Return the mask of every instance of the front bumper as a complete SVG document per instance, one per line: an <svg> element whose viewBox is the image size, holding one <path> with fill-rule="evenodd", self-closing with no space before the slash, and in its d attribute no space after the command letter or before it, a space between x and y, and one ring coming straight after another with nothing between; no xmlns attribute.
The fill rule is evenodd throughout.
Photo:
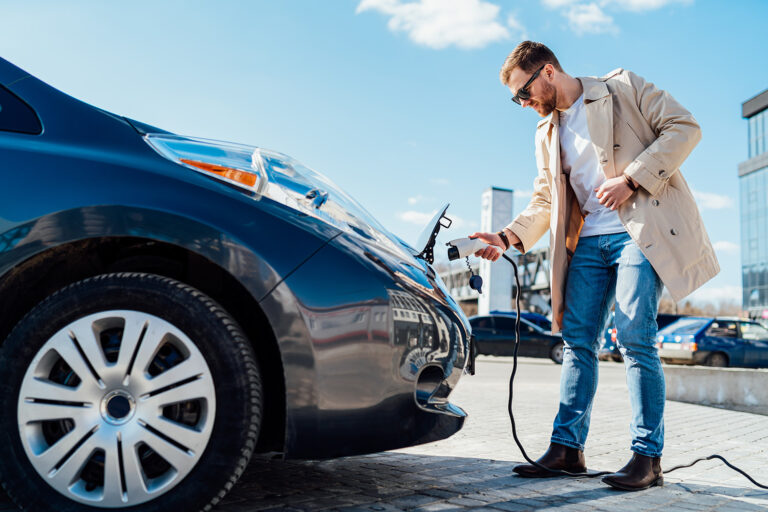
<svg viewBox="0 0 768 512"><path fill-rule="evenodd" d="M262 303L270 319L276 318L276 333L285 372L286 402L286 427L285 456L292 458L324 458L382 451L433 441L450 436L462 427L466 414L448 400L469 359L469 322L431 269L393 264L340 237L318 252L275 289Z"/></svg>

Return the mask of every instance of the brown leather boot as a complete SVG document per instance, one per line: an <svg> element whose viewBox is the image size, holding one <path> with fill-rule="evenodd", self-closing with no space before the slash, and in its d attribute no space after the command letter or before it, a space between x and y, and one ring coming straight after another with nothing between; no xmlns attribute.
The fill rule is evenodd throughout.
<svg viewBox="0 0 768 512"><path fill-rule="evenodd" d="M663 474L660 462L660 457L649 457L634 452L631 460L621 469L617 472L603 477L602 481L615 488L627 491L638 491L654 486L663 486Z"/></svg>
<svg viewBox="0 0 768 512"><path fill-rule="evenodd" d="M540 464L550 469L563 470L574 473L586 472L585 460L583 451L555 443L551 443L548 449L543 456L536 461ZM531 464L524 464L513 467L513 471L521 477L528 478L541 478L557 476L558 474L543 470Z"/></svg>

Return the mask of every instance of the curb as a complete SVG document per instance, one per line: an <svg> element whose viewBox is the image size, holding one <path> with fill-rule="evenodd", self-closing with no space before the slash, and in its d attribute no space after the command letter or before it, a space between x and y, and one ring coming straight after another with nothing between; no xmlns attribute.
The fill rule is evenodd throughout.
<svg viewBox="0 0 768 512"><path fill-rule="evenodd" d="M759 414L768 415L768 370L763 369L719 368L674 366L664 365L664 370L666 385L666 399L670 400L702 405L714 406Z"/></svg>

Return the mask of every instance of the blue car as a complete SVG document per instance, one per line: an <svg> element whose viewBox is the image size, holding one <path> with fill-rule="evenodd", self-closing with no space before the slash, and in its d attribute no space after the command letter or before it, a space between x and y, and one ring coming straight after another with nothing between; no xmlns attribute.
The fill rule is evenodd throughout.
<svg viewBox="0 0 768 512"><path fill-rule="evenodd" d="M727 318L685 317L659 331L656 344L662 361L672 363L706 365L716 367L768 367L768 330L757 322L745 319Z"/></svg>
<svg viewBox="0 0 768 512"><path fill-rule="evenodd" d="M617 362L622 362L623 360L617 341L617 330L614 321L614 313L612 312L608 322L604 330L604 339L603 344L598 353L598 359L605 361L611 360ZM676 321L683 315L659 313L656 318L657 324L659 330Z"/></svg>

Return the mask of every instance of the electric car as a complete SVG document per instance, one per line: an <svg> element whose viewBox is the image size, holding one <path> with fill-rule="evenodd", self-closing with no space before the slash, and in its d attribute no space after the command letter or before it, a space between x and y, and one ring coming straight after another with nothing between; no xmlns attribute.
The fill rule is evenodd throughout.
<svg viewBox="0 0 768 512"><path fill-rule="evenodd" d="M430 264L432 247L444 213L426 229L427 245L414 248L390 233L329 179L285 155L255 147L181 136L98 109L72 98L0 58L0 341L0 480L14 502L26 510L74 511L84 509L163 511L207 510L224 496L244 470L253 452L277 452L287 458L327 458L393 449L449 437L461 428L466 414L448 400L462 373L469 355L470 324Z"/></svg>

